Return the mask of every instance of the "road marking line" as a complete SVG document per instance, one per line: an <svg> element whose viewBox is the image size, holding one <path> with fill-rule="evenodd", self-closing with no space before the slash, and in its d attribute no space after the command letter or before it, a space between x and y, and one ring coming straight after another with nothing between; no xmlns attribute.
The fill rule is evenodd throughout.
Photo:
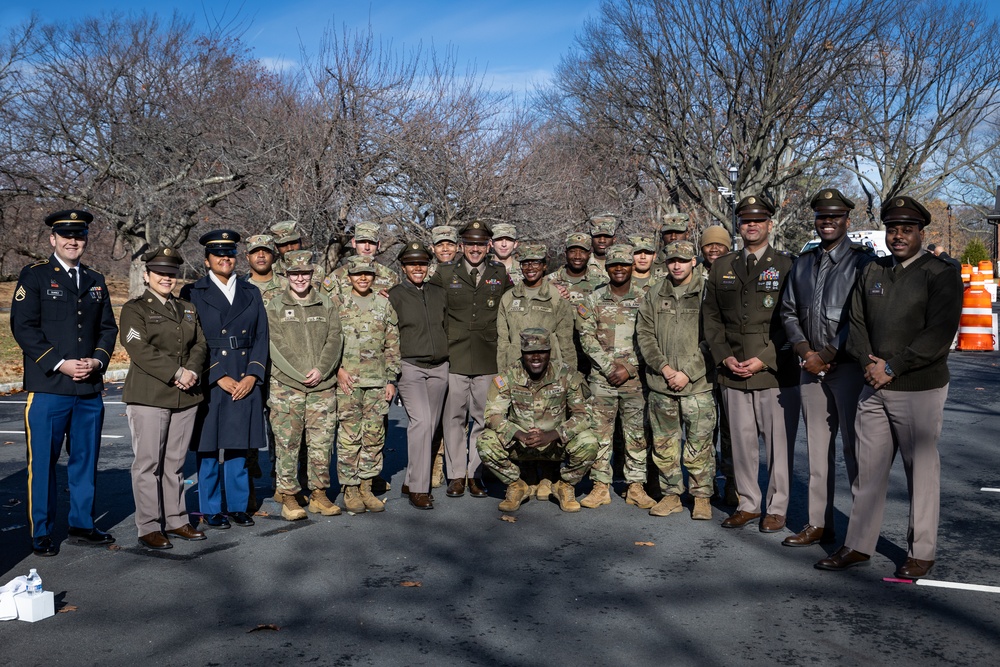
<svg viewBox="0 0 1000 667"><path fill-rule="evenodd" d="M28 401L24 400L0 400L0 405L5 403L18 404L24 404ZM124 401L103 401L103 405L125 405Z"/></svg>
<svg viewBox="0 0 1000 667"><path fill-rule="evenodd" d="M1000 488L981 487L980 491L985 492L993 492L1000 493Z"/></svg>
<svg viewBox="0 0 1000 667"><path fill-rule="evenodd" d="M1000 593L1000 586L991 586L975 584L969 584L936 580L922 579L914 580L886 577L882 581L892 583L915 584L925 586L982 592Z"/></svg>
<svg viewBox="0 0 1000 667"><path fill-rule="evenodd" d="M18 431L0 431L0 434L9 434L24 435L25 431L22 430ZM123 435L116 435L102 434L102 438L116 439L120 439L124 437Z"/></svg>

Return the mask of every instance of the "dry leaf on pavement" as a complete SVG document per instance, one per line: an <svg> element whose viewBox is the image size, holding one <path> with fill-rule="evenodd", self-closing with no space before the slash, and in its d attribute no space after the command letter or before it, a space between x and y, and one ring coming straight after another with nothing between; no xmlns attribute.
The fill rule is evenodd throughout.
<svg viewBox="0 0 1000 667"><path fill-rule="evenodd" d="M247 631L247 633L250 633L265 630L280 631L280 627L275 624L258 624L257 626Z"/></svg>
<svg viewBox="0 0 1000 667"><path fill-rule="evenodd" d="M401 581L401 586L406 587L421 587L422 583L418 581L403 581L402 583Z"/></svg>
<svg viewBox="0 0 1000 667"><path fill-rule="evenodd" d="M504 515L500 517L500 520L512 523L515 523L517 520L517 518L513 516L508 515Z"/></svg>
<svg viewBox="0 0 1000 667"><path fill-rule="evenodd" d="M642 546L651 547L656 545L652 542L640 541L636 541L634 544L637 546Z"/></svg>
<svg viewBox="0 0 1000 667"><path fill-rule="evenodd" d="M74 605L69 604L65 604L57 610L57 613L63 613L77 611L78 607Z"/></svg>

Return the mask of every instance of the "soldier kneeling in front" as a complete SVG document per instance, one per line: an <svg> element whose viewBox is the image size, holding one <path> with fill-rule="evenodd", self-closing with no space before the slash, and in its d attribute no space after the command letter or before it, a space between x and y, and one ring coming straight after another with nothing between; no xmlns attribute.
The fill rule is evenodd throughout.
<svg viewBox="0 0 1000 667"><path fill-rule="evenodd" d="M586 402L589 396L585 380L579 372L560 362L550 363L550 332L543 328L528 328L521 332L521 359L516 365L501 370L491 385L485 409L486 427L478 439L477 446L483 464L508 486L506 497L499 505L501 511L515 511L530 496L530 487L520 477L519 460L540 458L561 460L560 479L551 489L564 512L578 512L581 506L575 499L575 486L588 472L596 459L598 442L592 430Z"/></svg>

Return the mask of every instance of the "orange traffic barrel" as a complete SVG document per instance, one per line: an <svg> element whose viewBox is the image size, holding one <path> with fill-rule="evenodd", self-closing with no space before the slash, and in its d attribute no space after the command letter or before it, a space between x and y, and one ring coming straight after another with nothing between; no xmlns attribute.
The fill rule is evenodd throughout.
<svg viewBox="0 0 1000 667"><path fill-rule="evenodd" d="M988 260L983 260L979 262L978 267L979 272L985 283L989 283L993 282L994 275L992 261Z"/></svg>
<svg viewBox="0 0 1000 667"><path fill-rule="evenodd" d="M961 277L964 284L968 285L971 278L972 268L971 264L961 264Z"/></svg>
<svg viewBox="0 0 1000 667"><path fill-rule="evenodd" d="M963 304L958 335L957 349L962 351L983 350L993 350L995 346L992 325L992 306L989 293L984 290L982 281L977 267L972 273L970 286L964 290Z"/></svg>

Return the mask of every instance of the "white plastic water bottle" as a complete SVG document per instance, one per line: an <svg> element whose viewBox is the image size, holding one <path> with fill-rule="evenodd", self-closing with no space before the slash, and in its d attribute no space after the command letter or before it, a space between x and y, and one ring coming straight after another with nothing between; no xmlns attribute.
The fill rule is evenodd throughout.
<svg viewBox="0 0 1000 667"><path fill-rule="evenodd" d="M41 594L43 592L42 581L41 577L37 573L36 569L31 568L27 580L27 594L29 597Z"/></svg>

